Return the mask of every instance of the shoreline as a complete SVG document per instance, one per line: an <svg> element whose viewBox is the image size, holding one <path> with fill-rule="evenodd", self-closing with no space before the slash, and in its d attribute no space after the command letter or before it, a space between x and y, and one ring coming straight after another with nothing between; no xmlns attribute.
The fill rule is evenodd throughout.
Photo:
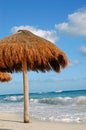
<svg viewBox="0 0 86 130"><path fill-rule="evenodd" d="M43 121L31 118L30 121L30 123L23 123L23 119L21 115L19 113L5 112L0 112L0 130L29 130L27 129L32 130L58 130L56 129L61 130L86 130L86 124L72 123L56 122Z"/></svg>

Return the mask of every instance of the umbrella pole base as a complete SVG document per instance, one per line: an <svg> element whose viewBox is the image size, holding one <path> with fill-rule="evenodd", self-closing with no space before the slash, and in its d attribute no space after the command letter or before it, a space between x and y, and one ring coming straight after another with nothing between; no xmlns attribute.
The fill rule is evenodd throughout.
<svg viewBox="0 0 86 130"><path fill-rule="evenodd" d="M24 123L30 123L30 121L24 121Z"/></svg>

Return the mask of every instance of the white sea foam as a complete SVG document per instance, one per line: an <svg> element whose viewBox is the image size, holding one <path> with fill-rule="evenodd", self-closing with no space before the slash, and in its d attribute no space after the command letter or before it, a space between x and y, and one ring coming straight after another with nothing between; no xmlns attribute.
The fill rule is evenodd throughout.
<svg viewBox="0 0 86 130"><path fill-rule="evenodd" d="M80 107L77 105L54 105L43 103L39 103L36 99L34 103L34 99L32 100L31 98L30 105L30 116L41 120L47 120L57 122L67 122L67 123L71 122L82 123L86 123L86 106L81 105ZM1 103L0 106L0 111L14 112L18 112L23 114L23 102L14 102L16 103L11 102L9 103ZM14 100L16 99L11 99Z"/></svg>
<svg viewBox="0 0 86 130"><path fill-rule="evenodd" d="M47 120L57 122L57 121L62 122L67 122L67 123L71 122L82 123L86 123L86 96L77 96L77 97L73 95L72 96L68 95L61 95L62 93L58 93L57 94L61 94L59 95L60 96L52 95L57 93L52 93L51 92L51 96L49 95L50 93L48 93L48 97L45 92L43 95L41 94L36 95L38 94L32 95L34 96L30 98L30 116L41 120ZM14 112L18 112L23 114L23 95L8 95L4 96L1 96L0 99L0 111ZM36 97L37 95L37 99Z"/></svg>

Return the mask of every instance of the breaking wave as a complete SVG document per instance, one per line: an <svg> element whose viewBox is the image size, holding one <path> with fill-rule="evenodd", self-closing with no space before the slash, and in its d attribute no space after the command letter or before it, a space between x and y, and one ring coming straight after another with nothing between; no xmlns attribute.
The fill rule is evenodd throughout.
<svg viewBox="0 0 86 130"><path fill-rule="evenodd" d="M78 97L73 98L69 97L64 97L50 98L36 99L30 99L30 102L37 103L41 103L55 105L86 105L86 96L80 96Z"/></svg>
<svg viewBox="0 0 86 130"><path fill-rule="evenodd" d="M10 102L22 102L23 100L23 96L8 96L4 98L3 97L3 101Z"/></svg>
<svg viewBox="0 0 86 130"><path fill-rule="evenodd" d="M32 104L37 103L44 104L48 105L46 104L55 105L82 105L83 106L84 105L85 107L86 103L86 96L79 96L77 97L58 97L50 98L52 97L48 98L43 98L45 97L41 98L35 98L31 97L30 99L30 103L34 103ZM15 102L23 102L24 96L23 95L19 95L17 96L6 96L2 98L0 98L0 102L8 102L6 103Z"/></svg>

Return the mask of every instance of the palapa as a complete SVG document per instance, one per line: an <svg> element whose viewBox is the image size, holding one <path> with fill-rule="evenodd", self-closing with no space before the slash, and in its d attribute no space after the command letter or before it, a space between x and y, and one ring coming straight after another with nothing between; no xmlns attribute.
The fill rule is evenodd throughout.
<svg viewBox="0 0 86 130"><path fill-rule="evenodd" d="M6 71L9 72L17 71L15 72L22 71L22 64L24 61L25 60L27 64L27 68L28 70L39 71L39 70L44 72L46 71L53 70L57 72L61 71L60 70L60 66L64 68L67 64L68 63L67 58L64 52L62 51L53 44L50 42L42 38L35 35L28 31L24 30L19 30L19 31L11 36L5 38L1 40L0 39L0 44L2 43L4 44L0 45L0 70ZM5 46L2 45L7 45Z"/></svg>
<svg viewBox="0 0 86 130"><path fill-rule="evenodd" d="M10 75L8 73L4 72L0 72L0 82L7 82L11 80L12 79Z"/></svg>
<svg viewBox="0 0 86 130"><path fill-rule="evenodd" d="M24 93L24 122L29 122L28 113L28 85L27 70L38 71L36 72L41 71L43 72L53 70L56 72L60 72L61 67L62 68L64 68L67 66L68 62L66 55L63 51L58 48L57 47L56 45L45 39L38 36L37 36L29 31L25 30L19 30L18 32L10 36L4 38L0 40L0 69L1 71L12 72L16 71L17 72L23 71Z"/></svg>

